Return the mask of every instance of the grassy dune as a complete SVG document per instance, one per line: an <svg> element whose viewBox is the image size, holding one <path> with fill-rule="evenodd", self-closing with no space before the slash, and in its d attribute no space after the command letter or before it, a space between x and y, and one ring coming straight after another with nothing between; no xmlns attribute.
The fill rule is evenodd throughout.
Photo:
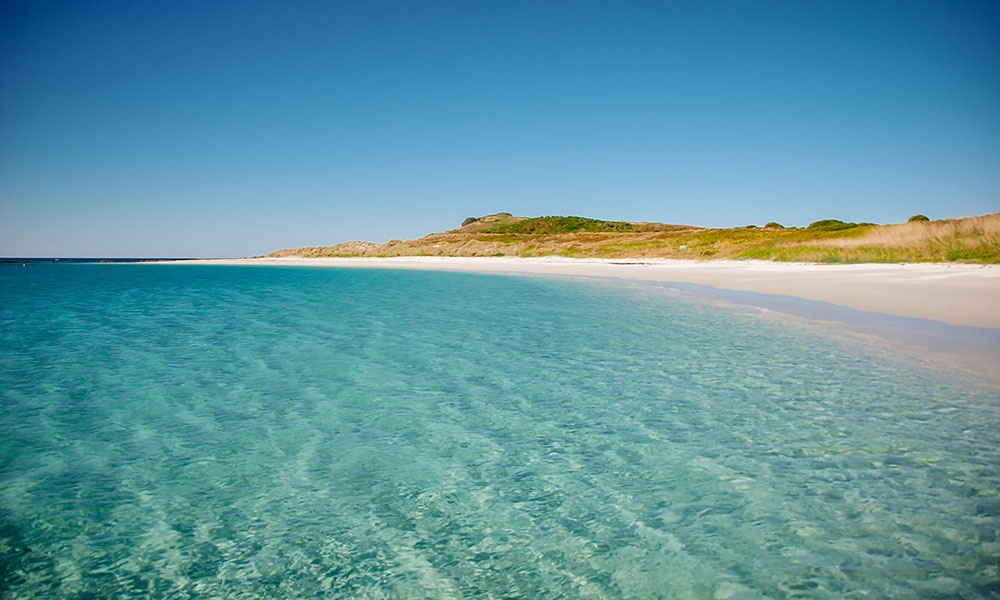
<svg viewBox="0 0 1000 600"><path fill-rule="evenodd" d="M838 263L885 262L947 262L1000 263L1000 213L964 219L911 222L891 225L859 224L830 220L817 222L806 228L784 228L777 224L720 229L668 224L603 221L578 217L554 217L524 218L500 213L477 219L469 219L459 228L410 241L394 240L381 244L366 242L349 242L332 246L280 250L267 256L292 256L313 257L334 256L552 256L615 258L754 259L785 261Z"/></svg>

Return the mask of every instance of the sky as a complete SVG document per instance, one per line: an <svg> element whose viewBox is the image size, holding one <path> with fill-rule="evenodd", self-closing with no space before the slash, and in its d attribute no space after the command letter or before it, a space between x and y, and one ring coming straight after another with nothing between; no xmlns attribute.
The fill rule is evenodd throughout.
<svg viewBox="0 0 1000 600"><path fill-rule="evenodd" d="M919 212L936 219L1000 212L1000 4L994 2L706 1L611 2L480 1L438 2L81 1L0 2L0 256L247 256L284 248L362 240L409 239L458 226L464 218L504 211L523 216L567 215L725 227L775 221L794 227L827 218L892 224Z"/></svg>

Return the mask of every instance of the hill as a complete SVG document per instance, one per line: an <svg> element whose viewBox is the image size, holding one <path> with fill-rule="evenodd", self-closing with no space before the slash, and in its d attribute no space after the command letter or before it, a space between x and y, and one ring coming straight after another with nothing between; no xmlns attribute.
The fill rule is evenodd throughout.
<svg viewBox="0 0 1000 600"><path fill-rule="evenodd" d="M308 247L272 252L269 257L378 256L550 256L615 258L744 259L838 263L877 262L951 262L1000 263L1000 213L970 218L931 221L919 214L906 223L887 225L848 222L832 219L818 221L805 228L783 227L774 221L763 226L715 228L640 222L608 221L578 217L549 216L533 218L517 217L506 212L477 218L470 217L458 228L408 241L394 240L381 244L357 241L322 247Z"/></svg>

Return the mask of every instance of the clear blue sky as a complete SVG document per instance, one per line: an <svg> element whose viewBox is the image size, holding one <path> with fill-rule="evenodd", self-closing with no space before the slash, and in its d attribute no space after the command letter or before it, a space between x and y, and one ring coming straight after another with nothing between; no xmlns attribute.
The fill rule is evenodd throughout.
<svg viewBox="0 0 1000 600"><path fill-rule="evenodd" d="M416 237L458 225L464 217L505 211L528 217L553 214L719 226L780 222L799 226L823 218L897 223L918 212L938 219L1000 211L1000 4L993 2L512 2L290 2L134 1L53 3L31 0L1 4L0 25L0 256L241 256L287 247Z"/></svg>

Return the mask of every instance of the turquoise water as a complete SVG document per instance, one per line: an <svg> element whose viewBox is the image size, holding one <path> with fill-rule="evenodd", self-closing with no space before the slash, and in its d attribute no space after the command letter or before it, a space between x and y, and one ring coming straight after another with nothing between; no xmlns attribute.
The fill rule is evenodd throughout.
<svg viewBox="0 0 1000 600"><path fill-rule="evenodd" d="M827 598L1000 597L1000 398L995 390L973 387L879 350L796 324L753 317L662 288L572 280L406 271L177 265L0 265L0 589L4 598L309 598Z"/></svg>

